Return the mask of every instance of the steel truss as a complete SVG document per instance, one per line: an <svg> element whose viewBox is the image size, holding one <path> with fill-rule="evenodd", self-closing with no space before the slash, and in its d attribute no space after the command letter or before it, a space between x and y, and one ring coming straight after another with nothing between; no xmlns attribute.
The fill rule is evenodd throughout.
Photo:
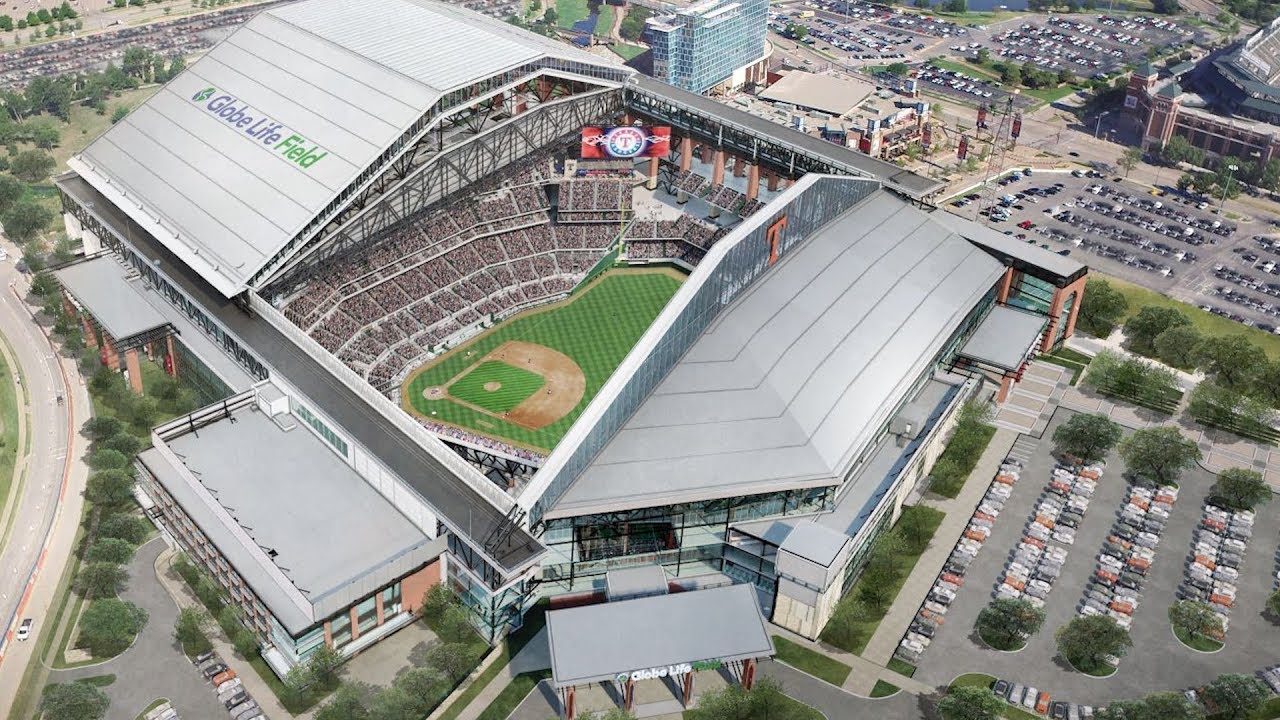
<svg viewBox="0 0 1280 720"><path fill-rule="evenodd" d="M535 90L546 100L459 144L441 149L435 142L405 155L418 159L400 167L403 177L397 180L390 176L380 195L330 235L308 255L274 281L264 295L269 298L286 295L309 279L320 265L362 248L394 226L407 220L441 199L464 190L486 177L567 136L579 132L581 126L595 124L620 114L623 108L622 93L618 88L603 88L576 94L569 85L541 82Z"/></svg>
<svg viewBox="0 0 1280 720"><path fill-rule="evenodd" d="M519 478L530 476L536 472L537 467L519 460L472 447L468 445L453 443L446 437L439 437L445 444L460 455L463 459L483 470L486 474L495 473L501 477L507 484L504 490L515 484Z"/></svg>

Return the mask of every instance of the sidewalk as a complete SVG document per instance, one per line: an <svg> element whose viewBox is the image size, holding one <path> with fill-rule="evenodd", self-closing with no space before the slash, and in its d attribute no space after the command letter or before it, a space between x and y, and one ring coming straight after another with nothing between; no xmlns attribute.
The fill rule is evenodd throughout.
<svg viewBox="0 0 1280 720"><path fill-rule="evenodd" d="M220 628L209 635L214 650L226 665L234 670L246 689L269 718L310 718L313 712L295 716L286 711L272 691L249 663L237 655L232 647L224 638ZM178 553L171 548L167 548L156 557L155 570L157 579L179 609L190 607L203 607L171 568L172 562Z"/></svg>
<svg viewBox="0 0 1280 720"><path fill-rule="evenodd" d="M547 630L544 628L527 643L520 651L484 688L457 717L457 720L476 720L498 695L509 686L515 676L524 673L550 668L549 651L547 644ZM449 703L444 703L430 718L437 717Z"/></svg>
<svg viewBox="0 0 1280 720"><path fill-rule="evenodd" d="M1008 454L1018 436L1016 432L1004 428L998 429L957 497L953 499L927 499L921 504L943 511L946 515L925 552L916 564L890 609L867 644L862 657L874 665L883 666L888 663L966 526L1000 464ZM869 694L875 678L861 676L853 687L847 682L846 687L859 694Z"/></svg>

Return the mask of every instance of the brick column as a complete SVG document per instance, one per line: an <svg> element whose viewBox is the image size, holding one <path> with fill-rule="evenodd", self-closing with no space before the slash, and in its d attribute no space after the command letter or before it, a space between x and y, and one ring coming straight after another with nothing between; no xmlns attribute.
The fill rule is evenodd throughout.
<svg viewBox="0 0 1280 720"><path fill-rule="evenodd" d="M694 671L685 672L682 682L682 705L687 708L691 705L692 701L693 688L694 684Z"/></svg>
<svg viewBox="0 0 1280 720"><path fill-rule="evenodd" d="M129 348L125 354L126 367L129 377L129 384L135 395L139 395L143 394L143 387L137 348Z"/></svg>
<svg viewBox="0 0 1280 720"><path fill-rule="evenodd" d="M169 374L174 377L177 377L179 372L178 360L178 356L176 352L172 335L166 336L166 355L169 360Z"/></svg>
<svg viewBox="0 0 1280 720"><path fill-rule="evenodd" d="M1047 352L1052 350L1054 336L1057 334L1057 328L1064 320L1061 316L1062 308L1067 298L1073 294L1077 296L1069 317L1065 319L1068 325L1063 337L1069 336L1074 329L1075 320L1083 293L1086 278L1082 278L1056 291L1053 298L1049 312L1049 324L1041 343L1040 351Z"/></svg>
<svg viewBox="0 0 1280 720"><path fill-rule="evenodd" d="M1001 280L997 291L996 302L1001 303L1006 303L1009 295L1013 278L1014 272L1013 268L1009 266L1006 270Z"/></svg>
<svg viewBox="0 0 1280 720"><path fill-rule="evenodd" d="M86 315L81 315L80 319L82 323L84 339L86 346L90 348L98 348L98 341L95 329L89 319Z"/></svg>
<svg viewBox="0 0 1280 720"><path fill-rule="evenodd" d="M702 145L700 148L700 159L702 163L707 164L712 163L712 148L707 145Z"/></svg>
<svg viewBox="0 0 1280 720"><path fill-rule="evenodd" d="M749 199L756 199L758 195L760 177L759 166L752 162L748 167L746 197Z"/></svg>
<svg viewBox="0 0 1280 720"><path fill-rule="evenodd" d="M380 626L384 624L384 608L383 593L380 589L375 596L376 618L377 625Z"/></svg>
<svg viewBox="0 0 1280 720"><path fill-rule="evenodd" d="M656 189L657 185L657 180L659 168L659 158L654 157L649 159L648 163L646 188L650 190Z"/></svg>
<svg viewBox="0 0 1280 720"><path fill-rule="evenodd" d="M333 642L331 624L329 621L325 621L323 625L324 637L324 642L326 647L333 649L334 644Z"/></svg>
<svg viewBox="0 0 1280 720"><path fill-rule="evenodd" d="M356 607L352 606L349 612L352 641L358 639L360 633L358 625L358 616Z"/></svg>
<svg viewBox="0 0 1280 720"><path fill-rule="evenodd" d="M743 664L743 671L741 684L744 689L749 691L753 688L754 684L756 668L756 661L753 659L746 659Z"/></svg>
<svg viewBox="0 0 1280 720"><path fill-rule="evenodd" d="M623 709L630 713L634 707L634 699L635 681L629 677L623 687Z"/></svg>
<svg viewBox="0 0 1280 720"><path fill-rule="evenodd" d="M1015 382L1015 378L1012 376L1004 376L1001 381L1000 387L998 391L995 399L997 403L1002 403L1006 401L1011 390Z"/></svg>
<svg viewBox="0 0 1280 720"><path fill-rule="evenodd" d="M576 714L576 706L575 687L571 686L563 691L563 698L565 720L575 720Z"/></svg>
<svg viewBox="0 0 1280 720"><path fill-rule="evenodd" d="M105 332L102 339L101 356L105 365L113 370L120 370L119 356L114 347L113 340Z"/></svg>
<svg viewBox="0 0 1280 720"><path fill-rule="evenodd" d="M693 143L691 137L683 137L680 141L680 170L686 172L690 171L693 158Z"/></svg>
<svg viewBox="0 0 1280 720"><path fill-rule="evenodd" d="M712 183L715 185L722 185L724 178L726 155L723 149L719 148L714 151Z"/></svg>

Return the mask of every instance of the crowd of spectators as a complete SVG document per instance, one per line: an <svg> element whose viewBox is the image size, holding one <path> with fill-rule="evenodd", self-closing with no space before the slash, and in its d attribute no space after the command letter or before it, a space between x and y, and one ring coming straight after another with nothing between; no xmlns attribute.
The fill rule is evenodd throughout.
<svg viewBox="0 0 1280 720"><path fill-rule="evenodd" d="M418 418L419 422L430 431L437 435L454 439L473 446L496 451L525 461L535 466L540 466L545 457L543 454L524 448L517 447L493 438L477 434L458 427L429 420L422 418Z"/></svg>

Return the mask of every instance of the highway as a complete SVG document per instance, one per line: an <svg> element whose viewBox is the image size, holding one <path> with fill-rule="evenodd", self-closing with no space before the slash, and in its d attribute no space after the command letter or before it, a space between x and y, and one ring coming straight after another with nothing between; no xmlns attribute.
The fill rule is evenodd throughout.
<svg viewBox="0 0 1280 720"><path fill-rule="evenodd" d="M17 256L16 248L8 246L9 259L0 262L0 333L6 338L22 374L28 413L25 431L30 438L30 454L24 457L20 447L15 484L4 518L16 512L11 533L0 551L0 692L0 717L8 717L10 704L39 637L52 620L48 615L56 584L69 559L82 505L82 492L87 472L80 458L86 442L68 429L82 423L89 415L89 401L74 362L55 355L47 339L18 296L26 294L27 280L16 271L12 259ZM19 642L13 635L24 617L36 619L31 639ZM56 400L60 394L67 400L61 406ZM13 375L0 381L18 382Z"/></svg>

